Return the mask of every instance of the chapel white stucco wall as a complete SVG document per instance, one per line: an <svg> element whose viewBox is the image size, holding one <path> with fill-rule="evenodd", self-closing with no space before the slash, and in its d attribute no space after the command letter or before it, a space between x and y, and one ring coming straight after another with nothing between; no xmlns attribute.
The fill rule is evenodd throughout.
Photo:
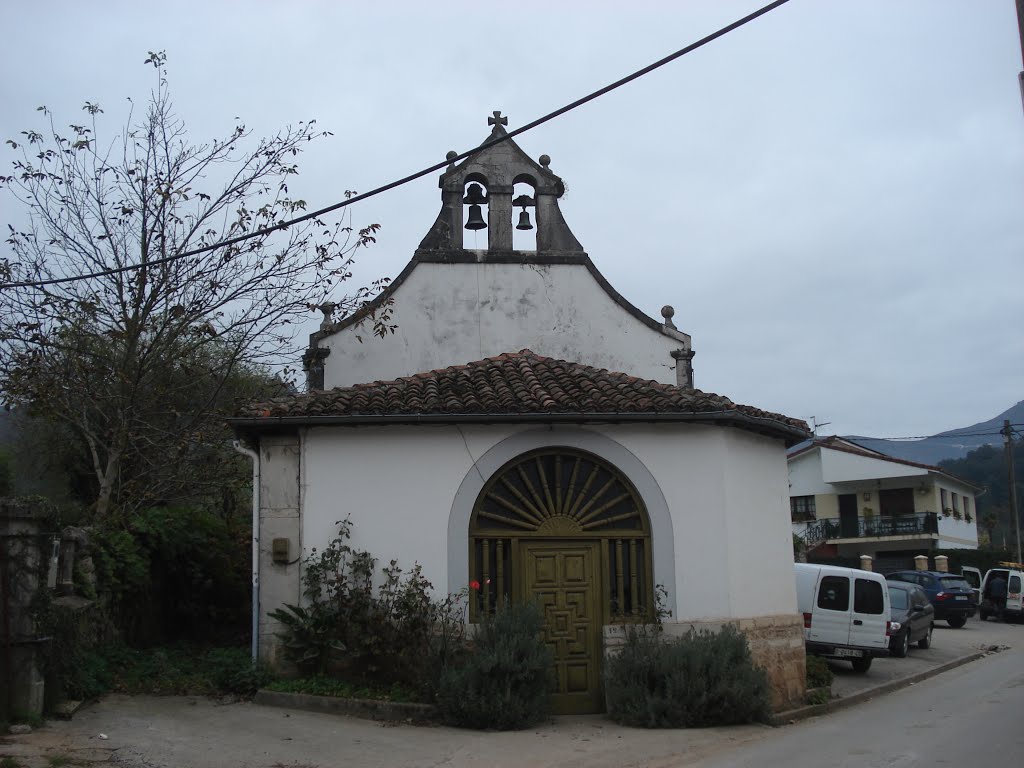
<svg viewBox="0 0 1024 768"><path fill-rule="evenodd" d="M781 442L737 430L711 426L667 425L609 425L597 427L461 426L310 428L302 438L302 540L306 548L321 548L336 534L336 522L349 516L353 522L353 546L370 551L385 563L394 557L405 569L417 561L439 593L461 589L468 579L468 523L473 501L483 484L505 461L536 447L563 445L588 450L614 463L637 487L651 516L655 581L669 589L669 607L677 619L741 618L792 613L796 610L786 483L784 447Z"/></svg>
<svg viewBox="0 0 1024 768"><path fill-rule="evenodd" d="M538 354L622 372L671 384L676 383L675 364L671 351L689 347L689 336L676 332L663 333L646 325L613 300L584 265L580 264L419 263L395 290L392 321L398 327L383 339L372 337L372 320L349 327L320 341L320 346L331 351L325 362L324 385L326 389L411 375L528 348Z"/></svg>

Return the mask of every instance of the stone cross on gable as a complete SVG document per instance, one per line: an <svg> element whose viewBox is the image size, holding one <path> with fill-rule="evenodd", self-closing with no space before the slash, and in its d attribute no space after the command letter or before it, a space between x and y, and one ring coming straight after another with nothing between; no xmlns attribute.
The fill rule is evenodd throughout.
<svg viewBox="0 0 1024 768"><path fill-rule="evenodd" d="M488 117L488 125L493 125L508 126L508 118L501 115L501 111L494 111L492 117Z"/></svg>

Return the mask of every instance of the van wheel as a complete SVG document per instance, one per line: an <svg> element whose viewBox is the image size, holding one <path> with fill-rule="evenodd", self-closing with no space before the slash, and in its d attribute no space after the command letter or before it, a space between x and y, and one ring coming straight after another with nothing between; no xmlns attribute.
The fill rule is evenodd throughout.
<svg viewBox="0 0 1024 768"><path fill-rule="evenodd" d="M910 644L909 639L909 628L908 631L901 636L892 650L893 655L900 658L906 657L908 653Z"/></svg>
<svg viewBox="0 0 1024 768"><path fill-rule="evenodd" d="M953 628L962 628L966 623L966 617L960 616L956 617L951 617L947 619L949 626Z"/></svg>
<svg viewBox="0 0 1024 768"><path fill-rule="evenodd" d="M872 657L865 657L867 658L854 659L851 661L854 672L865 673L870 669L872 662Z"/></svg>
<svg viewBox="0 0 1024 768"><path fill-rule="evenodd" d="M918 641L918 647L922 649L926 649L930 648L932 640L933 626L934 625L930 624L927 631L926 635Z"/></svg>

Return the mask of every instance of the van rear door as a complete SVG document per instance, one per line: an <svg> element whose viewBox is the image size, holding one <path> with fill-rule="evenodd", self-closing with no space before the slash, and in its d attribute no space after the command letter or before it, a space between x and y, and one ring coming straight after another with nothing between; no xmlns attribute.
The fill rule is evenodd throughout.
<svg viewBox="0 0 1024 768"><path fill-rule="evenodd" d="M961 570L961 575L971 586L975 593L976 603L980 605L981 601L981 597L982 575L980 570L976 567L964 566Z"/></svg>
<svg viewBox="0 0 1024 768"><path fill-rule="evenodd" d="M881 578L863 578L859 576L855 578L852 617L849 645L860 647L883 649L888 646L887 631L889 616L888 592Z"/></svg>
<svg viewBox="0 0 1024 768"><path fill-rule="evenodd" d="M815 604L813 610L813 620L807 632L807 641L812 642L844 646L849 644L851 615L851 579L845 575L829 574L825 570L820 574L815 594Z"/></svg>
<svg viewBox="0 0 1024 768"><path fill-rule="evenodd" d="M1024 590L1022 590L1022 572L1011 570L1008 575L1007 584L1007 597L1006 606L1007 610L1019 614L1024 612Z"/></svg>

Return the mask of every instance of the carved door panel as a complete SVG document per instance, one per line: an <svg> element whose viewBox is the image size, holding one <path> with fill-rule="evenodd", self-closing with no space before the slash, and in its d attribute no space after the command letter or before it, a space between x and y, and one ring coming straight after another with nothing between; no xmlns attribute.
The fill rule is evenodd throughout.
<svg viewBox="0 0 1024 768"><path fill-rule="evenodd" d="M602 651L602 635L599 542L525 542L521 544L525 598L537 600L545 616L544 640L553 651L555 687L552 697L552 711L557 714L577 714L599 712L604 708L600 674Z"/></svg>

